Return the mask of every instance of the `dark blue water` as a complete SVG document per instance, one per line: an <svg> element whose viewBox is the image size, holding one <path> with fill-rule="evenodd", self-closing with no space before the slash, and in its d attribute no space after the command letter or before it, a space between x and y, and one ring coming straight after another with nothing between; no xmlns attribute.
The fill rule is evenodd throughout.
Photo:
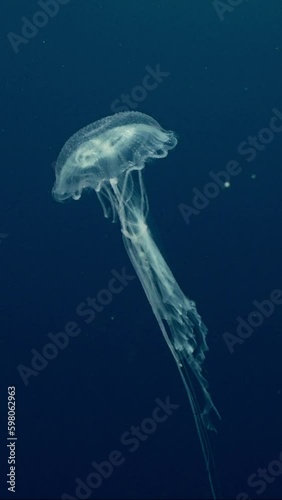
<svg viewBox="0 0 282 500"><path fill-rule="evenodd" d="M0 215L1 299L0 482L1 498L32 499L90 498L113 499L209 499L211 492L191 409L174 360L166 345L144 293L123 247L119 225L104 219L96 193L88 193L78 202L55 203L51 193L55 177L53 165L63 144L76 130L118 110L136 110L154 117L165 129L174 130L180 142L167 158L149 163L145 169L144 178L150 205L149 223L156 241L186 295L196 301L198 310L209 330L207 358L202 369L221 417L210 437L217 472L218 498L239 499L281 499L282 483L282 335L282 274L281 203L282 103L281 92L282 66L281 1L253 0L214 2L210 0L71 0L42 2L11 0L1 6L2 59L1 64L1 185ZM16 409L16 492L8 491L7 476L10 471L8 431L8 387L15 387ZM84 315L88 296L94 300L118 273L129 275L107 305ZM168 399L174 409L155 410ZM150 427L155 412L164 419ZM138 426L148 431L137 436Z"/></svg>

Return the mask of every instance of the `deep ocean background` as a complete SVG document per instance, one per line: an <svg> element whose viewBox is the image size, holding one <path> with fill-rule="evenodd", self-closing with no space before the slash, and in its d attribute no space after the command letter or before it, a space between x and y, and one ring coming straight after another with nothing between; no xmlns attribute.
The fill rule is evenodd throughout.
<svg viewBox="0 0 282 500"><path fill-rule="evenodd" d="M247 317L254 308L252 302L266 300L274 289L282 288L281 187L282 133L276 133L272 142L250 163L237 153L238 144L268 126L275 107L282 112L282 8L280 0L246 0L220 19L211 0L71 0L26 44L21 44L16 55L7 37L8 32L21 33L23 15L30 19L40 8L35 0L10 0L1 6L2 61L1 78L0 260L1 264L0 345L1 378L0 397L0 498L59 499L65 493L75 498L75 477L84 480L92 470L91 461L103 462L115 448L123 452L126 461L88 498L115 499L177 499L208 499L211 495L192 414L179 374L138 280L134 280L88 325L76 313L77 305L107 286L113 269L134 274L122 243L119 225L105 219L95 193L88 193L78 202L55 203L51 194L54 177L53 163L66 140L80 128L112 113L112 102L141 83L149 66L170 73L135 109L154 117L164 128L176 131L180 144L165 159L152 162L143 172L150 204L150 224L155 238L183 290L194 301L208 328L209 351L203 369L222 420L216 423L218 432L210 435L222 498L234 499L241 492L254 499L281 498L282 472L259 494L247 484L248 477L278 458L282 450L282 306L277 305L272 315L230 355L222 336L226 331L236 335L237 316ZM31 367L31 349L41 350L48 341L47 334L60 332L68 321L77 321L82 331L54 360L25 386L17 370L19 364ZM210 179L209 172L224 170L227 162L234 159L243 167L242 172L187 226L179 210L179 204L192 205L194 187L201 191ZM120 442L121 434L151 415L157 398L163 400L168 396L180 407L132 455ZM17 400L17 493L7 493L7 386L15 385Z"/></svg>

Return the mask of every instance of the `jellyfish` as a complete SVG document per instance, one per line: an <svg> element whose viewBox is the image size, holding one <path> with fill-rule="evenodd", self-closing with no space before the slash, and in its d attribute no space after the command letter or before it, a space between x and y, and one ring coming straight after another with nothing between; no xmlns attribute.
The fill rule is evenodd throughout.
<svg viewBox="0 0 282 500"><path fill-rule="evenodd" d="M207 429L214 429L212 422L212 413L219 415L208 391L208 384L202 372L202 367L208 347L206 342L207 330L196 308L195 302L189 299L182 291L157 246L146 221L149 208L142 173L143 167L156 158L163 158L178 144L175 132L165 130L151 117L140 112L130 111L115 114L99 120L81 129L68 140L59 154L55 168L56 178L52 193L56 201L63 201L69 198L78 200L84 190L95 190L103 209L104 217L111 217L113 222L119 220L124 245L130 260L139 278L162 333L174 359L185 387L192 411L203 454L212 495L216 498L214 475L215 467Z"/></svg>

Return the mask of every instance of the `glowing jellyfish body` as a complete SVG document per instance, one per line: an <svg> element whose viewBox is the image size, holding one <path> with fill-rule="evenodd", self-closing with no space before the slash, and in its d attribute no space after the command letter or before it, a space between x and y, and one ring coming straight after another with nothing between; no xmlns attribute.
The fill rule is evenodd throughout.
<svg viewBox="0 0 282 500"><path fill-rule="evenodd" d="M153 118L138 112L123 112L100 120L82 129L69 139L61 151L56 164L56 180L53 190L54 197L58 202L68 198L79 199L83 190L88 188L95 189L107 218L111 214L114 221L119 217L125 248L139 278L169 348L175 360L187 392L195 421L206 465L213 496L215 497L212 475L213 462L206 430L212 427L210 417L211 410L217 411L207 390L207 382L202 373L202 365L207 349L206 338L207 330L196 309L195 303L187 298L180 288L155 243L146 222L148 210L148 202L142 178L142 170L149 159L166 157L169 150L176 146L177 140L173 132L164 130ZM195 382L200 390L201 406L195 394Z"/></svg>

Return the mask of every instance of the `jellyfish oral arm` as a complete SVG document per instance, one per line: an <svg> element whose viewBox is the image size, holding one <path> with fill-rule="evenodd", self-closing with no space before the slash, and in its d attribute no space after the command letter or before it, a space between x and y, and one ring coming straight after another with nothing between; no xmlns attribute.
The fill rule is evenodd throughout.
<svg viewBox="0 0 282 500"><path fill-rule="evenodd" d="M208 384L202 373L202 364L205 358L205 353L208 349L206 342L207 330L196 309L195 303L187 298L180 288L152 237L146 222L146 218L143 212L144 208L148 209L147 202L139 196L134 198L134 204L131 197L123 198L128 189L120 190L117 184L112 185L115 202L115 206L121 225L124 244L128 255L141 283L168 346L175 360L186 390L192 410L205 462L213 497L216 498L212 477L213 459L207 435L207 429L214 429L210 416L212 411L219 417L218 413L207 390ZM198 402L199 398L196 394L191 377L196 380L202 403L202 408ZM138 192L144 193L141 187ZM126 186L127 180L122 187Z"/></svg>

